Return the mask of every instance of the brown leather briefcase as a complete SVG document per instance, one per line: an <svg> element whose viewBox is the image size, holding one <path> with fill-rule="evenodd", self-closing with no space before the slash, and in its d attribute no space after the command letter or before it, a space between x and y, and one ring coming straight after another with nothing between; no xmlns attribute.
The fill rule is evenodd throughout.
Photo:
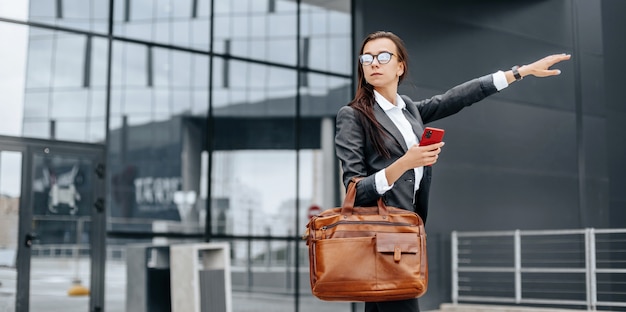
<svg viewBox="0 0 626 312"><path fill-rule="evenodd" d="M352 301L375 302L407 299L421 296L426 292L428 280L428 271L426 247L426 235L422 219L414 212L394 207L387 207L380 198L377 207L354 207L357 179L353 179L350 184L342 207L325 210L320 215L313 217L307 225L305 236L309 251L310 273L310 282L313 295L323 300L332 301Z"/></svg>

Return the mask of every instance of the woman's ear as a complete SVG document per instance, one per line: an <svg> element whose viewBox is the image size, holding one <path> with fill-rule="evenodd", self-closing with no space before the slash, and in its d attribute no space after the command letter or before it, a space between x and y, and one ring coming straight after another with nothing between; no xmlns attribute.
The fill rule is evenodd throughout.
<svg viewBox="0 0 626 312"><path fill-rule="evenodd" d="M397 74L398 77L402 76L404 73L404 62L400 62L398 67Z"/></svg>

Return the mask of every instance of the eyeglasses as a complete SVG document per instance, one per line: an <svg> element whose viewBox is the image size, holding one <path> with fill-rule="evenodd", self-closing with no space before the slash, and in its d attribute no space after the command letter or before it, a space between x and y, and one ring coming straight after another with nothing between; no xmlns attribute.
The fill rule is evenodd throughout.
<svg viewBox="0 0 626 312"><path fill-rule="evenodd" d="M377 55L367 54L360 55L359 60L362 65L370 65L372 64L374 59L376 58L378 60L379 64L385 64L389 63L391 59L394 54L390 52L382 52Z"/></svg>

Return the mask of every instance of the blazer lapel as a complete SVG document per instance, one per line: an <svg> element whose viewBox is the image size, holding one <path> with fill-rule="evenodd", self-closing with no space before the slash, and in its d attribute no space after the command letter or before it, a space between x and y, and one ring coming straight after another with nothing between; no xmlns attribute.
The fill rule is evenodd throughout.
<svg viewBox="0 0 626 312"><path fill-rule="evenodd" d="M383 128L387 130L402 147L405 152L409 150L401 133L390 118L387 115L381 107L377 103L374 106L374 114L376 118Z"/></svg>
<svg viewBox="0 0 626 312"><path fill-rule="evenodd" d="M406 110L403 111L408 120L412 127L414 132L417 137L419 143L424 130L424 126L420 116L417 107L406 97L402 97L406 105Z"/></svg>

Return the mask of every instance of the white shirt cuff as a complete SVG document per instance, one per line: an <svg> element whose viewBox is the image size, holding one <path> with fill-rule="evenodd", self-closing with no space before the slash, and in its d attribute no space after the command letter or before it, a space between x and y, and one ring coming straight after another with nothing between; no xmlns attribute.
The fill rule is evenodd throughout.
<svg viewBox="0 0 626 312"><path fill-rule="evenodd" d="M388 185L388 181L387 181L385 173L385 169L381 170L375 174L375 177L376 189L379 194L382 195L393 187L393 185Z"/></svg>
<svg viewBox="0 0 626 312"><path fill-rule="evenodd" d="M499 91L505 88L509 85L506 79L506 77L503 71L498 71L492 75L494 85L498 91Z"/></svg>

